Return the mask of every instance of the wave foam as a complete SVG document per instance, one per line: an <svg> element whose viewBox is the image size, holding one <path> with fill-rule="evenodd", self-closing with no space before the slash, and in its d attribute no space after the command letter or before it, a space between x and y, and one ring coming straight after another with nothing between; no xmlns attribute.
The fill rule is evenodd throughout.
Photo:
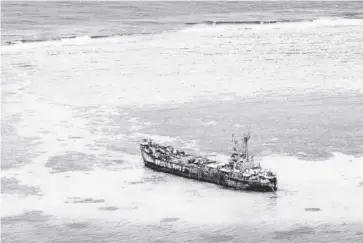
<svg viewBox="0 0 363 243"><path fill-rule="evenodd" d="M240 25L271 25L284 23L288 24L303 23L314 23L324 25L328 24L331 25L361 25L363 21L362 19L346 18L320 18L316 19L296 19L288 20L290 19L282 20L247 20L237 21L239 20L233 21L216 21L208 20L204 21L196 22L185 23L185 25Z"/></svg>
<svg viewBox="0 0 363 243"><path fill-rule="evenodd" d="M274 20L258 21L260 20L252 21L203 21L191 23L186 23L187 27L182 30L182 32L197 31L205 30L206 27L212 27L210 28L225 26L239 26L239 28L254 29L268 29L293 28L299 27L302 28L306 27L307 28L325 27L338 26L358 26L363 25L363 19L341 18L317 18L319 19L301 20Z"/></svg>
<svg viewBox="0 0 363 243"><path fill-rule="evenodd" d="M306 26L356 26L363 25L363 19L359 18L320 18L316 19L293 19L271 20L232 20L234 21L226 20L206 20L195 22L185 22L184 25L188 28L185 28L181 31L186 31L197 28L203 26L222 26L226 25L228 26L233 25L246 26L246 28L266 26L274 27L282 25L287 26L305 25ZM69 44L85 44L91 41L91 40L106 39L125 36L136 35L148 35L151 33L138 33L136 34L122 34L78 36L57 37L42 39L30 39L16 40L5 42L7 46L9 45L32 44L42 42L52 42L50 43L59 42Z"/></svg>
<svg viewBox="0 0 363 243"><path fill-rule="evenodd" d="M66 43L80 43L94 39L97 39L108 38L116 36L117 35L99 35L89 36L85 35L87 36L72 36L55 38L37 39L28 39L9 41L5 43L8 45L13 45L30 43L49 42L56 42L58 41Z"/></svg>

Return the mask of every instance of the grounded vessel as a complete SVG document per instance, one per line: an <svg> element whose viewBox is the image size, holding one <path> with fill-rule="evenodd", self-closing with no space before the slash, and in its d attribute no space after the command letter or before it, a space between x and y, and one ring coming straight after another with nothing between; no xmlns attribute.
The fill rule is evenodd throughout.
<svg viewBox="0 0 363 243"><path fill-rule="evenodd" d="M200 156L191 155L176 149L171 146L164 146L154 142L150 139L143 139L140 145L141 153L145 166L155 170L202 181L204 181L239 190L268 191L277 191L277 179L275 174L269 170L262 168L259 163L255 163L253 157L248 155L248 141L251 135L247 132L243 137L242 144L237 141L232 134L232 153L228 162L220 162Z"/></svg>

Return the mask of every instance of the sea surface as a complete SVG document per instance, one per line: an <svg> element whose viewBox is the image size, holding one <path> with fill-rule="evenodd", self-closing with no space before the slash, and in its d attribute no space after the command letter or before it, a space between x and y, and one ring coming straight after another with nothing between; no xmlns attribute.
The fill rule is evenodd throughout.
<svg viewBox="0 0 363 243"><path fill-rule="evenodd" d="M244 2L28 2L11 2L1 1L1 242L78 242L272 242L341 242L360 243L363 239L363 2L260 1ZM275 193L242 192L153 171L143 166L138 145L141 138L150 137L161 143L174 145L191 153L208 156L215 151L217 160L226 160L231 148L231 133L242 134L251 131L250 151L261 164L277 173L279 190Z"/></svg>

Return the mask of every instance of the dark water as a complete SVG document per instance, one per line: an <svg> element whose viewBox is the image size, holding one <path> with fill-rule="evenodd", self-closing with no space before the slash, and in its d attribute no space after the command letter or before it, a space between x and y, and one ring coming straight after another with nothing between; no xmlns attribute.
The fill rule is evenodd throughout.
<svg viewBox="0 0 363 243"><path fill-rule="evenodd" d="M363 242L363 159L363 75L362 71L363 43L362 2L83 2L2 2L1 90L2 94L1 130L2 242ZM227 190L211 184L192 181L147 169L143 166L138 149L138 142L145 136L166 144L171 144L197 154L217 153L217 159L225 159L229 152L231 133L242 133L249 129L252 133L250 150L257 160L277 173L280 187L276 194L247 193Z"/></svg>

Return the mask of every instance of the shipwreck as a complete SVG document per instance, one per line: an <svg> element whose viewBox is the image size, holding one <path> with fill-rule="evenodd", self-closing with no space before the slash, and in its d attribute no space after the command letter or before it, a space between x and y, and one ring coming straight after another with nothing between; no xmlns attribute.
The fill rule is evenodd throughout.
<svg viewBox="0 0 363 243"><path fill-rule="evenodd" d="M248 154L248 142L251 136L250 133L245 133L240 142L232 135L232 150L229 160L225 162L214 160L201 156L192 155L177 149L169 145L167 146L156 143L150 139L143 139L140 144L141 153L145 166L154 170L172 174L183 177L197 180L216 184L225 187L238 190L246 190L266 192L273 192L277 190L277 176L271 171L261 167L260 163L255 162L253 157Z"/></svg>

